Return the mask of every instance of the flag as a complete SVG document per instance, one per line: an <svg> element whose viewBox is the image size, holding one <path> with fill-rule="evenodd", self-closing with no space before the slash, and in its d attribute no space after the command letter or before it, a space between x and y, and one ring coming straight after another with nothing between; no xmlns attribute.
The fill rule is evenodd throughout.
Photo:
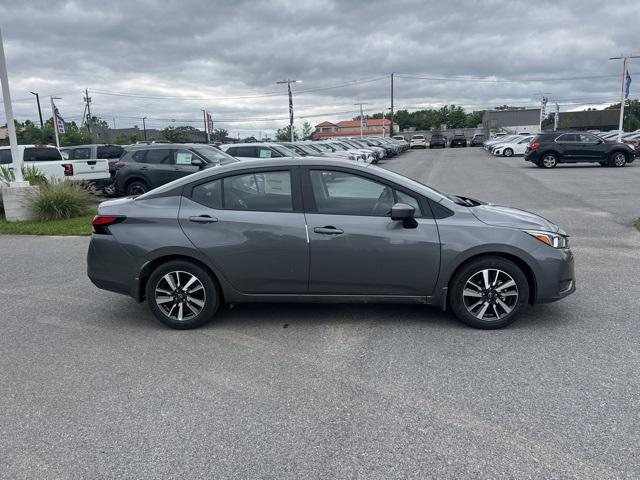
<svg viewBox="0 0 640 480"><path fill-rule="evenodd" d="M66 132L65 123L63 118L60 114L58 109L54 102L52 101L54 113L54 126L59 134L63 134Z"/></svg>
<svg viewBox="0 0 640 480"><path fill-rule="evenodd" d="M630 87L632 80L627 70L626 77L626 81L625 98L628 98L630 90Z"/></svg>
<svg viewBox="0 0 640 480"><path fill-rule="evenodd" d="M207 121L207 133L210 134L213 132L213 122L211 114L208 112L206 113Z"/></svg>
<svg viewBox="0 0 640 480"><path fill-rule="evenodd" d="M292 95L291 86L290 82L287 82L288 87L289 105L290 125L293 125L294 118L293 109Z"/></svg>

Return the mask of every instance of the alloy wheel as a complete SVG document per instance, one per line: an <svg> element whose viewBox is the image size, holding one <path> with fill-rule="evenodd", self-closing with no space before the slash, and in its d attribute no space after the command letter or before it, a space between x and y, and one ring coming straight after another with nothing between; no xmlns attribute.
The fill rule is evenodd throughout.
<svg viewBox="0 0 640 480"><path fill-rule="evenodd" d="M136 183L129 188L128 193L131 196L136 196L141 195L147 192L147 190L143 185Z"/></svg>
<svg viewBox="0 0 640 480"><path fill-rule="evenodd" d="M621 167L625 165L626 163L626 157L623 152L619 152L615 154L613 158L613 162L616 167Z"/></svg>
<svg viewBox="0 0 640 480"><path fill-rule="evenodd" d="M511 157L513 154L513 150L509 148L508 148L504 150L503 154L507 157Z"/></svg>
<svg viewBox="0 0 640 480"><path fill-rule="evenodd" d="M547 168L551 168L555 167L557 163L557 158L553 155L547 155L542 159L543 165Z"/></svg>
<svg viewBox="0 0 640 480"><path fill-rule="evenodd" d="M168 317L173 320L182 321L190 320L199 314L205 306L206 300L206 293L202 282L194 275L188 272L182 271L173 271L166 274L157 282L155 290L155 301L160 310Z"/></svg>
<svg viewBox="0 0 640 480"><path fill-rule="evenodd" d="M464 305L468 312L479 320L499 320L510 314L517 305L519 293L516 282L508 273L498 269L484 269L472 275L467 281L462 292Z"/></svg>

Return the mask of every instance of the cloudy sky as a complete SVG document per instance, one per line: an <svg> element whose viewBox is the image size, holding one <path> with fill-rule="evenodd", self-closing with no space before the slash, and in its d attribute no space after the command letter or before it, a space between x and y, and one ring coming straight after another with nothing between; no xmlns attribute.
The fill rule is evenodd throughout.
<svg viewBox="0 0 640 480"><path fill-rule="evenodd" d="M203 107L211 111L216 125L241 134L268 134L288 122L286 86L274 83L287 77L304 80L293 88L297 124L352 118L356 113L354 103L365 102L368 113L389 108L389 74L395 71L395 108L409 110L454 103L472 111L505 104L535 107L540 92L548 93L551 102L559 102L562 112L615 102L619 98L621 63L607 58L622 53L640 53L640 29L636 28L640 7L637 0L609 2L585 0L541 2L519 1L458 1L454 2L398 0L286 1L183 1L173 0L77 2L69 1L0 1L0 27L3 33L15 114L18 119L38 119L33 90L41 94L45 116L50 117L47 95L59 95L58 106L67 120L81 120L85 87L92 98L92 113L119 127L141 125L140 117L148 116L147 126L190 125L201 128ZM634 80L631 98L640 98L640 58L629 67ZM0 108L0 124L4 123L4 112Z"/></svg>

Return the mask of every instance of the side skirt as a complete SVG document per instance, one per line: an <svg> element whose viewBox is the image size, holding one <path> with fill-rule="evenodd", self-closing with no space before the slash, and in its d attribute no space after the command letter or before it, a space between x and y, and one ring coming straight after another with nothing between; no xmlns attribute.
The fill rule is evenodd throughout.
<svg viewBox="0 0 640 480"><path fill-rule="evenodd" d="M269 303L273 302L278 303L386 303L419 304L432 304L432 297L424 296L371 295L336 295L314 294L245 294L235 293L230 296L226 295L225 300L229 303Z"/></svg>

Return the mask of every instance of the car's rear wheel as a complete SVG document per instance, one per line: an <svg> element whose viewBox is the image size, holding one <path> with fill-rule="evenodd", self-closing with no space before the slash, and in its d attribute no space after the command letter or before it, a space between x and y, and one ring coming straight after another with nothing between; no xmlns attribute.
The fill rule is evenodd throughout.
<svg viewBox="0 0 640 480"><path fill-rule="evenodd" d="M627 161L627 157L625 153L623 152L618 151L612 153L609 160L609 166L614 167L622 167L626 165Z"/></svg>
<svg viewBox="0 0 640 480"><path fill-rule="evenodd" d="M198 327L203 325L211 320L219 307L220 297L218 288L213 278L205 269L189 261L175 260L159 266L149 277L146 287L146 298L152 312L160 322L172 328L179 329L189 329Z"/></svg>
<svg viewBox="0 0 640 480"><path fill-rule="evenodd" d="M483 329L493 329L505 327L514 321L522 309L526 307L529 295L529 286L526 276L515 263L507 259L496 256L480 257L470 262L457 272L451 282L449 301L451 308L458 319L470 326Z"/></svg>
<svg viewBox="0 0 640 480"><path fill-rule="evenodd" d="M552 168L556 167L558 162L558 158L556 154L552 153L546 153L543 157L540 163L543 168Z"/></svg>
<svg viewBox="0 0 640 480"><path fill-rule="evenodd" d="M513 149L509 148L507 148L503 151L503 155L506 157L510 157L513 156Z"/></svg>
<svg viewBox="0 0 640 480"><path fill-rule="evenodd" d="M148 185L144 181L140 180L135 180L127 183L126 194L128 196L134 196L141 195L149 191Z"/></svg>

